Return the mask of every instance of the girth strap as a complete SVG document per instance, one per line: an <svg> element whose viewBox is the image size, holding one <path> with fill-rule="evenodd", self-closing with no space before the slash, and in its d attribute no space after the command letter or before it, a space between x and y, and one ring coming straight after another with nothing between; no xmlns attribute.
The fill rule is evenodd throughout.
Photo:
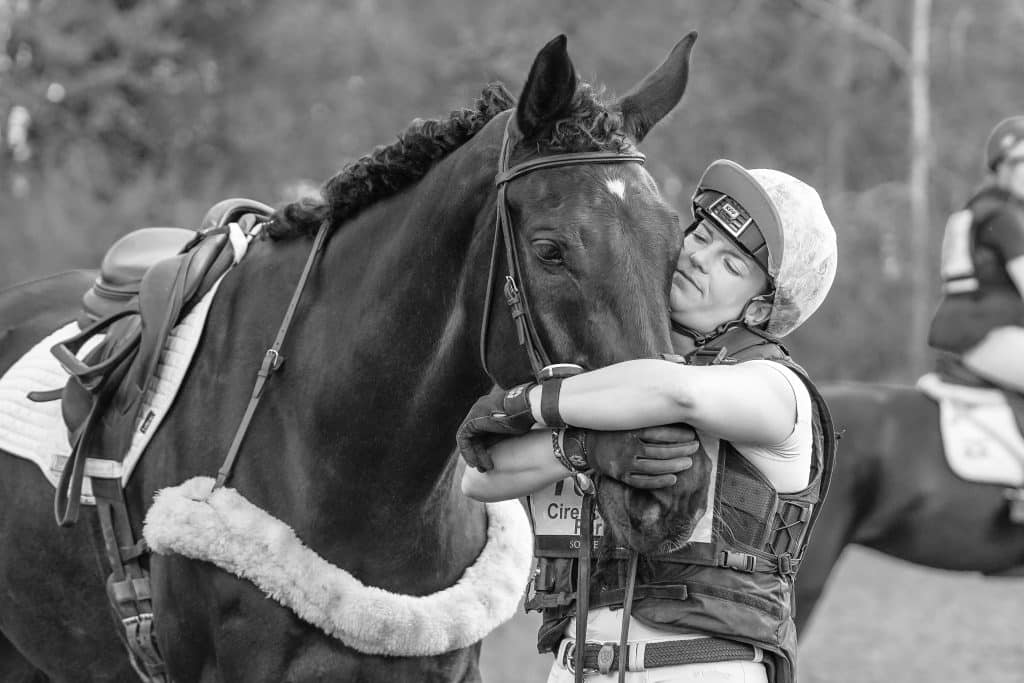
<svg viewBox="0 0 1024 683"><path fill-rule="evenodd" d="M92 479L93 491L106 554L111 570L106 586L109 601L122 628L122 634L133 667L145 683L169 683L165 664L157 645L154 623L151 584L148 570L140 563L146 552L145 542L135 540L125 501L123 487L119 478Z"/></svg>

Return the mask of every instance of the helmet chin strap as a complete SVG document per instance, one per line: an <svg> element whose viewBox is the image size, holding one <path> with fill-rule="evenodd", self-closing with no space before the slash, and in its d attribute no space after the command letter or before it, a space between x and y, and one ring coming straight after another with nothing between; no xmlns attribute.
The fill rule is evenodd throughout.
<svg viewBox="0 0 1024 683"><path fill-rule="evenodd" d="M759 301L770 301L771 294L762 294L751 298L745 305L737 318L721 324L709 332L702 332L671 320L671 326L674 331L685 336L690 337L698 348L707 344L731 329L740 326L747 326L745 319L750 306Z"/></svg>

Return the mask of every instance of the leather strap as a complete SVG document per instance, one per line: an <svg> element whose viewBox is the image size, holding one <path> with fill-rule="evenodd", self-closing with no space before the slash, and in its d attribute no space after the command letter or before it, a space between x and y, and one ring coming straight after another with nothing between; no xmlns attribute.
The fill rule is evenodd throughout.
<svg viewBox="0 0 1024 683"><path fill-rule="evenodd" d="M224 485L231 472L249 425L261 399L265 385L271 374L280 368L284 360L280 352L309 275L324 244L327 236L329 223L325 221L321 226L315 238L314 243L272 346L266 352L255 382L248 405L236 431L224 462L219 470L211 493Z"/></svg>
<svg viewBox="0 0 1024 683"><path fill-rule="evenodd" d="M148 551L144 540L136 541L127 509L122 482L118 479L92 479L97 512L106 556L111 572L106 585L108 599L123 629L122 635L133 665L146 683L170 683L165 664L157 644L149 573L140 560Z"/></svg>
<svg viewBox="0 0 1024 683"><path fill-rule="evenodd" d="M594 510L594 493L583 491L581 527L581 540L577 571L576 628L576 642L586 642L587 619L589 610L589 589L593 536ZM584 649L577 649L574 656L575 683L584 683Z"/></svg>
<svg viewBox="0 0 1024 683"><path fill-rule="evenodd" d="M619 652L628 652L627 648L629 624L630 620L636 580L639 553L634 550L630 550L630 556L629 567L627 575L626 591L623 606L622 621L620 633L619 648ZM625 683L625 678L627 667L620 666L618 679L620 683Z"/></svg>
<svg viewBox="0 0 1024 683"><path fill-rule="evenodd" d="M542 383L541 388L541 413L543 421L547 426L558 429L563 428L567 426L561 417L558 406L559 397L563 378L559 377L555 377Z"/></svg>

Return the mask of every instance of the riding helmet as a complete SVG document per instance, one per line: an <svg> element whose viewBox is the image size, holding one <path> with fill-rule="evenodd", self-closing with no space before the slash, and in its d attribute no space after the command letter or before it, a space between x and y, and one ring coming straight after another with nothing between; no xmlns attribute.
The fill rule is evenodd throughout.
<svg viewBox="0 0 1024 683"><path fill-rule="evenodd" d="M834 280L837 264L836 234L819 195L813 188L791 175L772 169L746 169L733 161L721 159L712 163L702 175L692 199L695 218L708 218L764 269L775 289L766 332L775 337L785 336L805 321L822 303Z"/></svg>

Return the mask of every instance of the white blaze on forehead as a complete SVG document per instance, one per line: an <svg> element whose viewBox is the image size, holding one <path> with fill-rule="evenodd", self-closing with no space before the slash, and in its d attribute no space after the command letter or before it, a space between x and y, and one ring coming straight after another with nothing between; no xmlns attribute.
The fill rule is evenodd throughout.
<svg viewBox="0 0 1024 683"><path fill-rule="evenodd" d="M613 195L617 196L620 200L624 200L625 188L625 181L621 179L610 179L606 181L606 187Z"/></svg>

